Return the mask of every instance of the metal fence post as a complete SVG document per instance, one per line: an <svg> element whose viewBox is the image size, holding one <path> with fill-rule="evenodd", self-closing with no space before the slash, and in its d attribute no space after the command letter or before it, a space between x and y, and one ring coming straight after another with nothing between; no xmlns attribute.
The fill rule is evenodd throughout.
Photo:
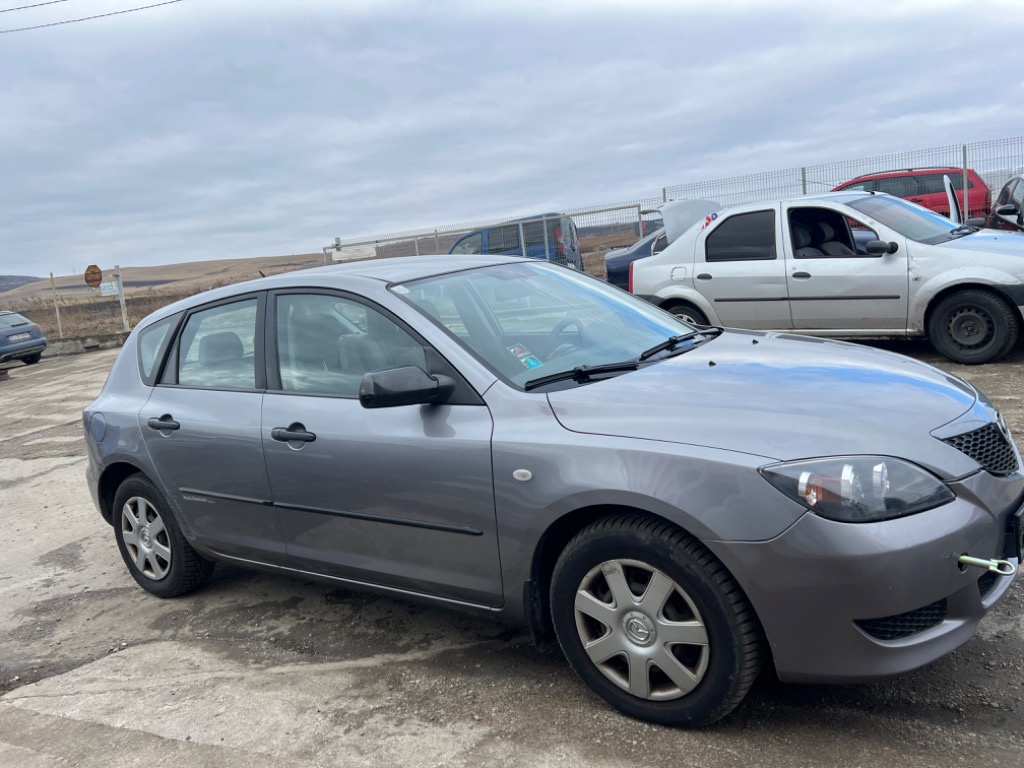
<svg viewBox="0 0 1024 768"><path fill-rule="evenodd" d="M440 249L438 231L436 228L433 233L434 234L435 248L435 253L440 253Z"/></svg>
<svg viewBox="0 0 1024 768"><path fill-rule="evenodd" d="M662 202L667 202L668 198L667 187L663 187L662 192Z"/></svg>
<svg viewBox="0 0 1024 768"><path fill-rule="evenodd" d="M801 180L802 194L805 195L807 194L807 171L806 167L801 167Z"/></svg>
<svg viewBox="0 0 1024 768"><path fill-rule="evenodd" d="M59 306L57 300L54 277L52 271L50 274L51 289L58 330L58 335L62 340L64 337L62 328L62 324Z"/></svg>
<svg viewBox="0 0 1024 768"><path fill-rule="evenodd" d="M963 202L963 209L962 214L963 220L961 224L965 223L968 218L970 218L969 209L968 170L968 150L965 143L962 148Z"/></svg>
<svg viewBox="0 0 1024 768"><path fill-rule="evenodd" d="M124 332L129 332L129 323L127 315L124 289L119 265L115 265L114 272L114 276L118 292L122 321Z"/></svg>

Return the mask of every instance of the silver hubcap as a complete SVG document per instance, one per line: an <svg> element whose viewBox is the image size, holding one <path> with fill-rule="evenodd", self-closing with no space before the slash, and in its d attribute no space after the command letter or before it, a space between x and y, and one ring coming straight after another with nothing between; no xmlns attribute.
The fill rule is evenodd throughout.
<svg viewBox="0 0 1024 768"><path fill-rule="evenodd" d="M692 315L690 311L682 309L678 309L673 312L677 318L690 325L699 326L704 324L704 319L699 320Z"/></svg>
<svg viewBox="0 0 1024 768"><path fill-rule="evenodd" d="M121 512L121 525L122 537L127 551L135 566L142 574L155 581L163 579L170 569L172 555L169 538L164 522L156 508L143 497L132 497L124 505Z"/></svg>
<svg viewBox="0 0 1024 768"><path fill-rule="evenodd" d="M581 582L575 598L575 617L577 630L586 654L604 676L620 688L645 700L670 700L684 696L695 688L706 672L710 652L705 625L692 600L683 589L664 573L645 563L634 560L613 560L604 562L590 571Z"/></svg>

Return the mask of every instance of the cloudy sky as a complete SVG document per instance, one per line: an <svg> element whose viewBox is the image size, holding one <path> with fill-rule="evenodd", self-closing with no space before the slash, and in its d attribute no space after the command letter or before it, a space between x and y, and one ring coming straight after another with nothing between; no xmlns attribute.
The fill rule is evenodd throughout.
<svg viewBox="0 0 1024 768"><path fill-rule="evenodd" d="M1024 17L1019 2L691 0L184 0L159 7L85 22L0 34L0 274L79 273L87 264L135 266L191 260L318 251L338 235L341 239L638 198L675 183L1024 134ZM134 8L159 0L58 0L36 8L9 10L41 0L0 0L0 31Z"/></svg>

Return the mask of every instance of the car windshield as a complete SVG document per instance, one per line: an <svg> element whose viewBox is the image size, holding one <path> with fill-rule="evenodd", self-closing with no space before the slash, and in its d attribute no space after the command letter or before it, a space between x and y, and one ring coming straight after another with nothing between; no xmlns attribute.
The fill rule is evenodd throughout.
<svg viewBox="0 0 1024 768"><path fill-rule="evenodd" d="M536 379L583 366L593 367L637 360L643 352L673 336L687 333L694 329L661 310L614 287L570 269L541 262L503 264L451 273L391 286L392 290L445 330L503 380L520 389ZM557 386L576 386L571 380Z"/></svg>
<svg viewBox="0 0 1024 768"><path fill-rule="evenodd" d="M6 314L0 314L0 328L6 328L21 325L29 324L29 320L17 313L13 313Z"/></svg>
<svg viewBox="0 0 1024 768"><path fill-rule="evenodd" d="M849 202L849 206L863 213L911 240L931 244L949 239L956 226L950 219L940 214L904 200L886 195L874 195Z"/></svg>

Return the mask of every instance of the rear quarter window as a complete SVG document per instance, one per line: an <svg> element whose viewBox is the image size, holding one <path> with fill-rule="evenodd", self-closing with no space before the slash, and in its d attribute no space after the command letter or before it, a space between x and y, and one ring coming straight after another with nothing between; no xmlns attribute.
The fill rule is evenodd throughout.
<svg viewBox="0 0 1024 768"><path fill-rule="evenodd" d="M160 362L166 353L169 342L172 336L172 332L180 319L181 315L177 314L159 321L149 326L140 332L138 339L138 357L140 374L144 382L150 386L154 385L158 372Z"/></svg>

